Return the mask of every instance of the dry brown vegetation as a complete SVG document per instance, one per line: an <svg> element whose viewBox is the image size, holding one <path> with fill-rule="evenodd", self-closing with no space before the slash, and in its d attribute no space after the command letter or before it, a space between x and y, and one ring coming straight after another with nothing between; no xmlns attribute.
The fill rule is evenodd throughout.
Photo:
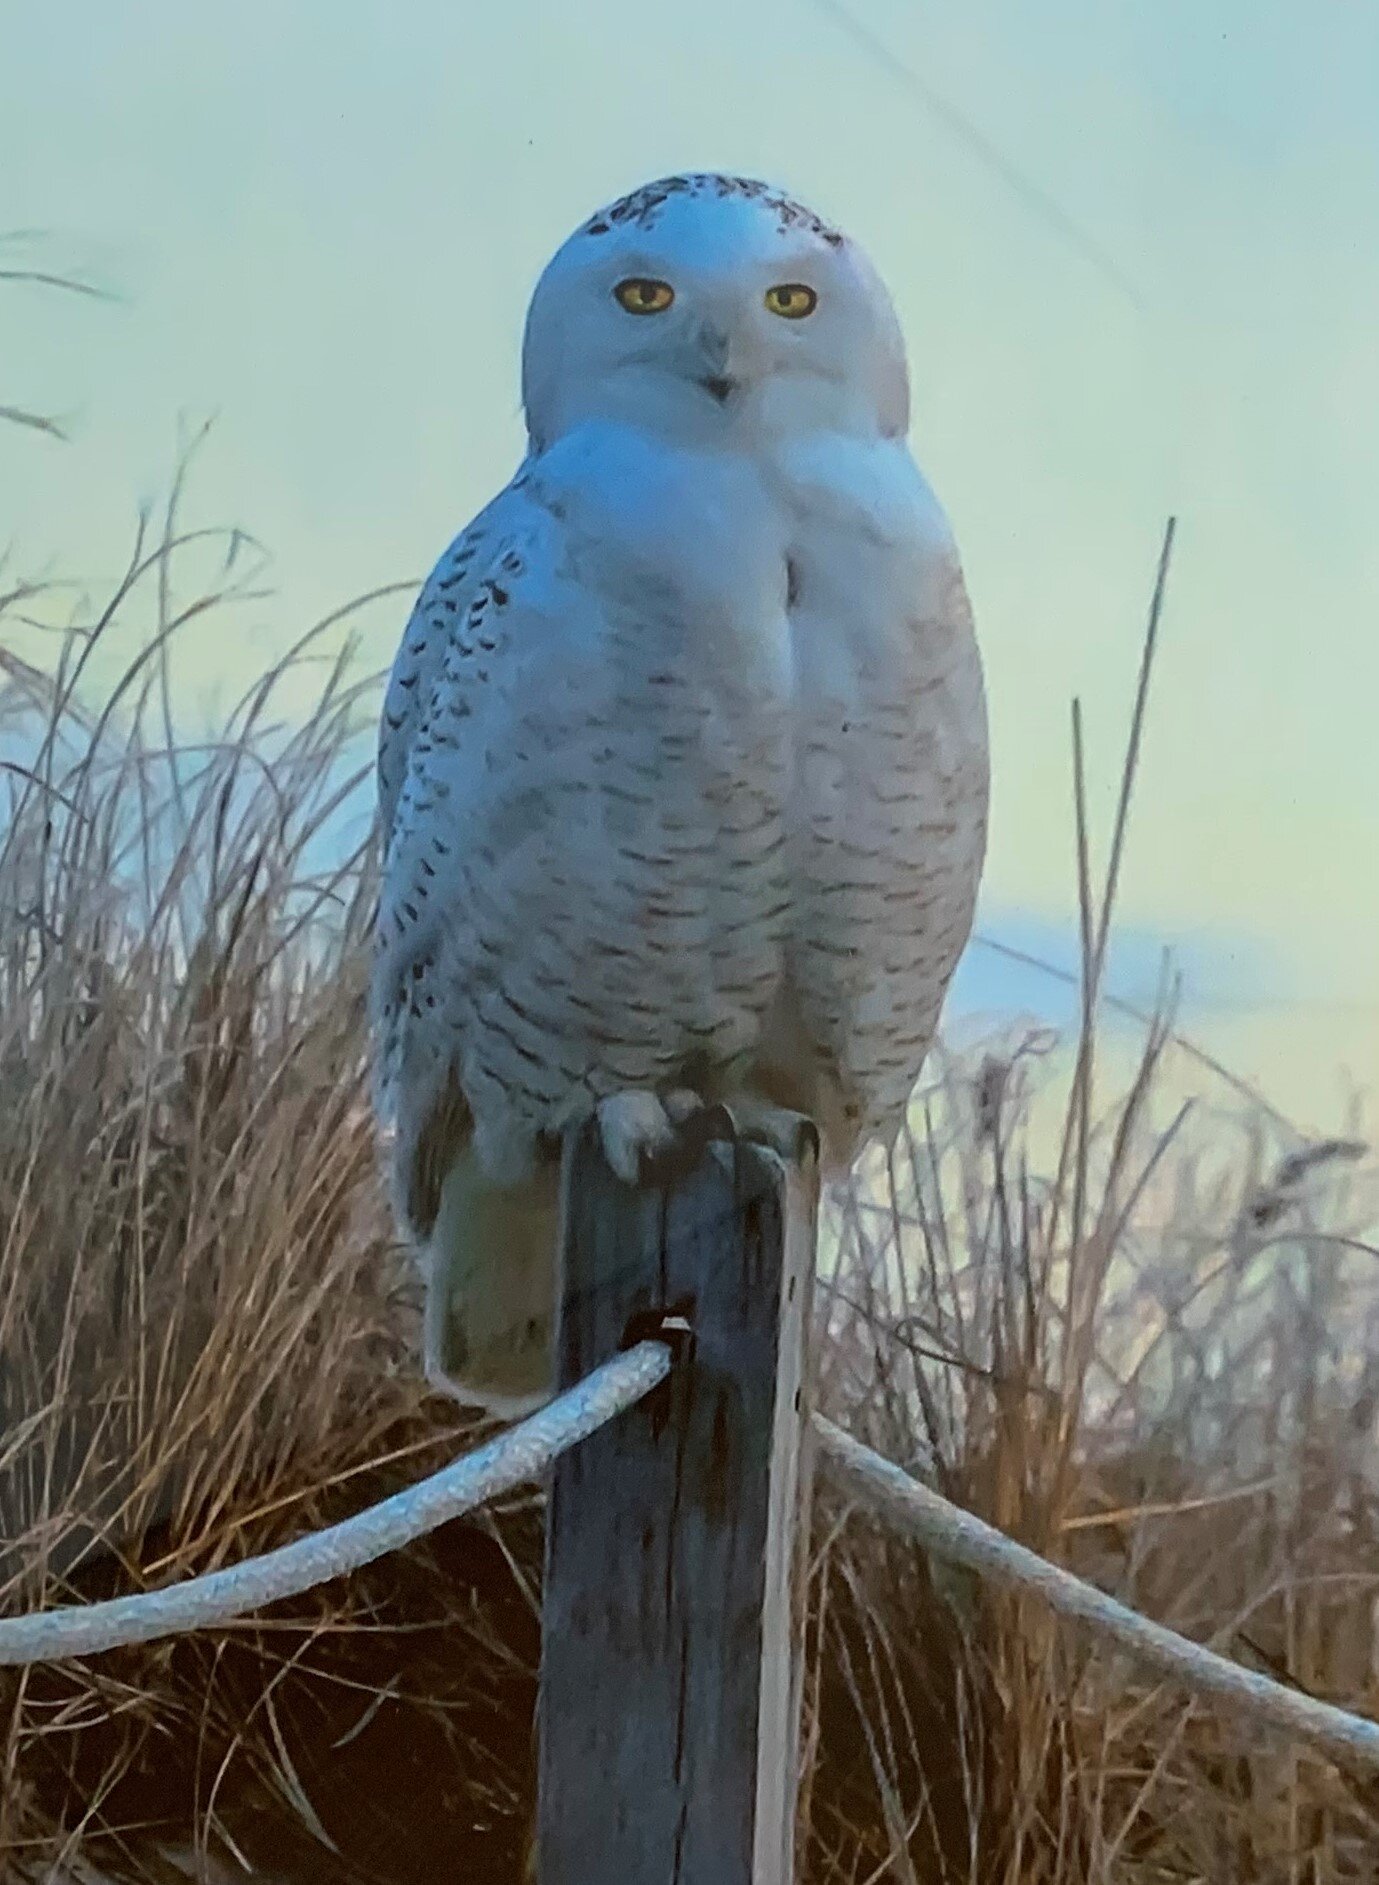
<svg viewBox="0 0 1379 1885"><path fill-rule="evenodd" d="M20 659L44 600L19 587L2 599L4 816L0 837L0 1481L4 1606L25 1608L178 1578L282 1541L421 1475L468 1442L464 1424L418 1378L415 1283L389 1236L372 1156L361 1001L372 858L337 839L356 734L377 703L341 660L316 677L310 711L297 708L310 649L295 650L207 743L177 742L166 705L168 639L225 606L224 583L193 584L207 549L168 526L97 620L63 634L54 661ZM1176 1109L1186 1054L1161 1015L1111 1099L1098 1072L1097 1004L1089 997L1075 1053L1012 1039L934 1069L893 1160L868 1166L831 1216L837 1245L823 1276L822 1398L828 1412L946 1493L1151 1615L1316 1694L1379 1714L1376 1273L1365 1165L1349 1141L1310 1146L1282 1120L1218 1084L1202 1117ZM112 1877L169 1878L174 1848L299 1880L520 1879L530 1777L541 1514L535 1496L451 1527L356 1579L230 1628L60 1667L0 1673L0 1849L16 1878L90 1862ZM824 1489L813 1552L803 1849L809 1882L1365 1881L1379 1875L1379 1787L1151 1683L1025 1601L995 1595L847 1510ZM1080 848L1089 990L1098 976L1110 893L1094 899ZM1045 1160L1029 1115L1054 1094L1066 1123ZM149 646L122 672L109 656L135 618L154 622Z"/></svg>

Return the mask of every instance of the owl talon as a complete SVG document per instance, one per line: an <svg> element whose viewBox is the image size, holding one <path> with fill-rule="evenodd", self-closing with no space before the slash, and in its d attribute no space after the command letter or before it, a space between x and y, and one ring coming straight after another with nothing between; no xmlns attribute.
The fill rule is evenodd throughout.
<svg viewBox="0 0 1379 1885"><path fill-rule="evenodd" d="M667 1099L667 1109L676 1120L676 1129L672 1143L643 1164L643 1184L666 1187L689 1174L700 1162L707 1148L712 1144L735 1141L737 1135L733 1121L726 1107L718 1103L708 1103L687 1090L679 1090ZM671 1100L681 1103L672 1109Z"/></svg>
<svg viewBox="0 0 1379 1885"><path fill-rule="evenodd" d="M668 1117L677 1128L686 1126L706 1110L706 1103L701 1096L690 1088L675 1088L663 1095L663 1104Z"/></svg>
<svg viewBox="0 0 1379 1885"><path fill-rule="evenodd" d="M596 1110L602 1150L611 1169L628 1184L652 1188L668 1186L695 1168L708 1144L738 1137L734 1120L723 1105L707 1103L690 1089L680 1088L661 1096L646 1090L633 1090L606 1098Z"/></svg>
<svg viewBox="0 0 1379 1885"><path fill-rule="evenodd" d="M819 1135L813 1121L805 1114L771 1106L750 1098L738 1098L727 1109L737 1140L762 1146L773 1152L787 1165L797 1164L809 1156L817 1157L819 1150Z"/></svg>
<svg viewBox="0 0 1379 1885"><path fill-rule="evenodd" d="M675 1131L661 1098L650 1090L629 1090L604 1099L597 1108L597 1123L604 1156L613 1172L628 1185L643 1183L645 1166L674 1145Z"/></svg>

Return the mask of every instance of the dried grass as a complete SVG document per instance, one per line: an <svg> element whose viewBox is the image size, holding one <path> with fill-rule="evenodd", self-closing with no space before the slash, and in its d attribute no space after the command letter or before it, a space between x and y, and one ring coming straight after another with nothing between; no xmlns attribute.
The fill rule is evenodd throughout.
<svg viewBox="0 0 1379 1885"><path fill-rule="evenodd" d="M179 535L174 510L97 620L63 633L54 662L19 657L42 601L20 585L3 600L2 779L10 795L0 840L0 1497L3 1603L17 1608L182 1576L280 1541L414 1478L466 1443L464 1425L418 1381L414 1282L387 1234L366 1107L361 965L372 895L369 850L338 855L356 733L375 705L343 659L327 666L305 716L298 709L311 641L285 658L207 743L178 742L170 715L169 648L185 622L220 623L247 583L234 540ZM935 1066L893 1159L869 1164L831 1214L837 1246L824 1275L823 1401L831 1414L948 1494L1156 1617L1333 1700L1379 1713L1376 1267L1358 1135L1310 1146L1269 1113L1240 1104L1204 1123L1170 1106L1179 1055L1167 1010L1147 1029L1136 1071L1109 1103L1101 1098L1098 988L1133 779L1133 751L1102 891L1093 897L1085 820L1078 818L1086 993L1080 1039L1061 1057L1017 1038ZM534 1498L446 1530L342 1587L216 1633L0 1680L0 1848L17 1878L89 1864L126 1879L182 1876L173 1851L293 1879L520 1878L529 1789L541 1515ZM882 1880L1134 1885L1167 1880L1371 1880L1379 1869L1376 1788L1146 1682L1032 1607L953 1574L825 1494L815 1536L807 1693L804 1876L819 1885ZM1061 1084L1065 1130L1040 1170L1030 1107ZM126 668L110 655L138 618L153 632Z"/></svg>

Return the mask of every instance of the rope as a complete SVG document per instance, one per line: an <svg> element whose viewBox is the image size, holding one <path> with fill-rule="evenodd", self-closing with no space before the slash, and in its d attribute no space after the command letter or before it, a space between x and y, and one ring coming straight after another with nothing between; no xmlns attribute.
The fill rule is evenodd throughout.
<svg viewBox="0 0 1379 1885"><path fill-rule="evenodd" d="M1140 1661L1198 1693L1214 1696L1325 1750L1331 1757L1379 1769L1379 1723L1345 1711L1248 1669L1140 1615L1103 1592L1050 1563L961 1508L957 1508L818 1414L812 1422L824 1457L840 1481L896 1527L916 1537L937 1555L964 1565L996 1581L1035 1592L1057 1612L1089 1624Z"/></svg>
<svg viewBox="0 0 1379 1885"><path fill-rule="evenodd" d="M650 1339L611 1360L532 1416L426 1479L340 1523L252 1559L173 1586L93 1604L0 1619L0 1666L56 1661L217 1625L355 1570L411 1542L473 1508L537 1478L560 1456L645 1396L668 1375L672 1360L666 1345Z"/></svg>
<svg viewBox="0 0 1379 1885"><path fill-rule="evenodd" d="M253 1559L170 1587L92 1604L0 1620L0 1666L57 1661L214 1626L347 1574L427 1534L455 1517L542 1475L554 1460L646 1396L671 1371L672 1355L664 1343L649 1339L610 1361L537 1413L421 1482L332 1527ZM817 1413L812 1422L825 1459L844 1486L937 1554L1006 1584L1036 1592L1057 1612L1091 1625L1137 1659L1198 1693L1214 1696L1339 1758L1379 1769L1379 1724L1276 1682L1151 1621L945 1500Z"/></svg>

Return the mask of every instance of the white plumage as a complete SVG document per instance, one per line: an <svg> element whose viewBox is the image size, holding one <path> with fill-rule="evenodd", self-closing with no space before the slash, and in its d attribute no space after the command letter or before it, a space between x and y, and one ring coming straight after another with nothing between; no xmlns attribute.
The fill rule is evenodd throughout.
<svg viewBox="0 0 1379 1885"><path fill-rule="evenodd" d="M863 1137L895 1131L930 1043L949 978L970 926L985 839L988 763L982 676L959 562L945 519L905 446L909 401L903 345L886 291L854 245L792 200L755 182L702 174L648 184L578 229L547 267L530 305L522 366L529 452L514 480L450 547L425 585L397 655L385 707L378 767L385 857L374 987L380 1109L393 1127L391 1159L399 1218L429 1264L427 1368L462 1398L509 1411L543 1397L549 1382L555 1224L555 1147L564 1129L597 1110L609 1156L629 1177L694 1096L791 1106L819 1122L827 1167L844 1168Z"/></svg>

